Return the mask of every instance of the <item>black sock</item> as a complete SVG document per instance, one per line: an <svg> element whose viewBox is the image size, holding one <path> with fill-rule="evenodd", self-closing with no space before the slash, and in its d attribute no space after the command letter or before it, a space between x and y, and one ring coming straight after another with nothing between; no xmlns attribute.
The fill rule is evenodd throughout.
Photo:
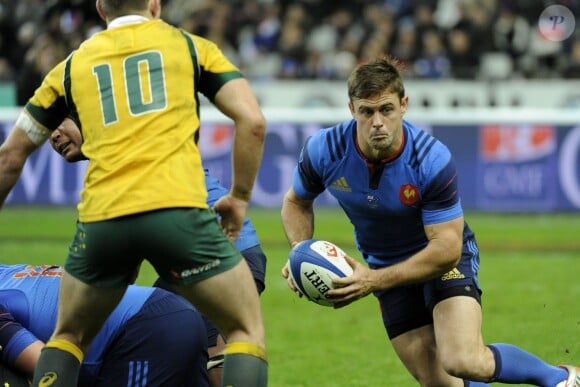
<svg viewBox="0 0 580 387"><path fill-rule="evenodd" d="M222 379L222 386L243 387L266 387L268 383L268 365L266 361L261 358L252 355L240 353L233 354L229 354L225 356L224 367Z"/></svg>
<svg viewBox="0 0 580 387"><path fill-rule="evenodd" d="M76 387L81 363L78 357L74 354L60 347L44 347L35 369L32 386L37 387ZM75 346L74 348L79 349Z"/></svg>

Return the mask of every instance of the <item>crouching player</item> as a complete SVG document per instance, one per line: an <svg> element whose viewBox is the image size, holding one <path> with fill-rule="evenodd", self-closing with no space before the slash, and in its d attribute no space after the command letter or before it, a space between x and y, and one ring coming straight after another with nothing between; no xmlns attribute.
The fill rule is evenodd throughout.
<svg viewBox="0 0 580 387"><path fill-rule="evenodd" d="M131 285L92 343L82 362L78 385L84 387L118 387L208 386L206 366L208 360L206 331L201 314L184 298L162 289ZM17 386L26 385L26 376L31 378L42 348L53 332L56 323L59 285L63 270L58 266L21 265L0 265L0 345L2 349L0 356L0 374L7 373L6 379L0 381L1 385ZM19 382L13 372L19 372L23 377ZM44 380L47 386L51 384L51 380Z"/></svg>

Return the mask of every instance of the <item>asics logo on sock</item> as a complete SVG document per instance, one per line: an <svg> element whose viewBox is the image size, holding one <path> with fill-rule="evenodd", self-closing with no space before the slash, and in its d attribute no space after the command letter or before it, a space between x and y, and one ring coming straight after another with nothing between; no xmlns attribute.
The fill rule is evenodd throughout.
<svg viewBox="0 0 580 387"><path fill-rule="evenodd" d="M57 381L58 377L57 373L52 371L49 371L44 374L40 380L38 386L41 387L47 387L51 386Z"/></svg>

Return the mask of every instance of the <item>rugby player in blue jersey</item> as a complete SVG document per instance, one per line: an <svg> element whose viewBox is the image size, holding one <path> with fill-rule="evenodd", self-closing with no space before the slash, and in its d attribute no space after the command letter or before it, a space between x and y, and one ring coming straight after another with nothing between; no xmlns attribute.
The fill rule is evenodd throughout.
<svg viewBox="0 0 580 387"><path fill-rule="evenodd" d="M261 294L265 288L265 273L267 259L263 251L255 229L249 218L246 216L238 237L234 242L235 246L246 260L251 271L258 291ZM50 136L49 141L54 150L70 163L85 159L81 151L81 146L83 142L82 135L77 125L71 118L67 118L61 124ZM223 337L213 323L204 317L208 334L209 370L208 375L212 385L220 385L221 375L221 369L223 365L223 352L225 345ZM210 175L209 171L205 168L205 182L208 193L207 202L211 208L222 197L229 192L216 178ZM171 284L159 278L154 285L168 290L173 291Z"/></svg>
<svg viewBox="0 0 580 387"><path fill-rule="evenodd" d="M92 343L83 360L79 378L79 386L127 387L208 386L206 367L208 359L206 334L202 316L189 302L182 297L161 289L131 285ZM0 356L0 368L5 367L31 377L42 348L53 332L56 323L59 285L64 270L58 266L21 265L0 265L0 345L2 349ZM9 385L15 380L0 380Z"/></svg>
<svg viewBox="0 0 580 387"><path fill-rule="evenodd" d="M571 366L554 366L513 345L501 343L485 345L482 336L481 288L478 282L479 254L474 234L465 221L458 192L457 171L448 148L435 138L402 119L409 105L397 62L388 58L379 58L357 66L348 79L349 108L353 119L319 131L305 142L294 174L292 185L284 197L281 214L286 236L291 246L314 236L314 199L326 189L335 197L353 225L357 247L369 267L347 258L354 271L352 276L335 280L336 289L327 292L338 309L372 293L379 301L387 334L398 356L415 379L423 386L484 386L492 382L558 387L580 387L579 369ZM284 265L282 272L292 289L298 293Z"/></svg>

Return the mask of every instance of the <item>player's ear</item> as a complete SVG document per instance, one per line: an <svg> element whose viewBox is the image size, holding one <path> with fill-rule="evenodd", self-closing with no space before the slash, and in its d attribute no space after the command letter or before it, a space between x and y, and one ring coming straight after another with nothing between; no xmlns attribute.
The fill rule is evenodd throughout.
<svg viewBox="0 0 580 387"><path fill-rule="evenodd" d="M107 20L107 18L102 6L100 0L96 0L96 8L98 13L102 20L106 22Z"/></svg>
<svg viewBox="0 0 580 387"><path fill-rule="evenodd" d="M151 15L154 19L159 19L161 15L161 0L149 0L149 11Z"/></svg>
<svg viewBox="0 0 580 387"><path fill-rule="evenodd" d="M354 106L351 100L349 100L348 105L348 107L352 115L354 116L355 113Z"/></svg>
<svg viewBox="0 0 580 387"><path fill-rule="evenodd" d="M408 100L409 100L408 96L404 96L401 100L401 111L403 115L406 113L408 106Z"/></svg>

